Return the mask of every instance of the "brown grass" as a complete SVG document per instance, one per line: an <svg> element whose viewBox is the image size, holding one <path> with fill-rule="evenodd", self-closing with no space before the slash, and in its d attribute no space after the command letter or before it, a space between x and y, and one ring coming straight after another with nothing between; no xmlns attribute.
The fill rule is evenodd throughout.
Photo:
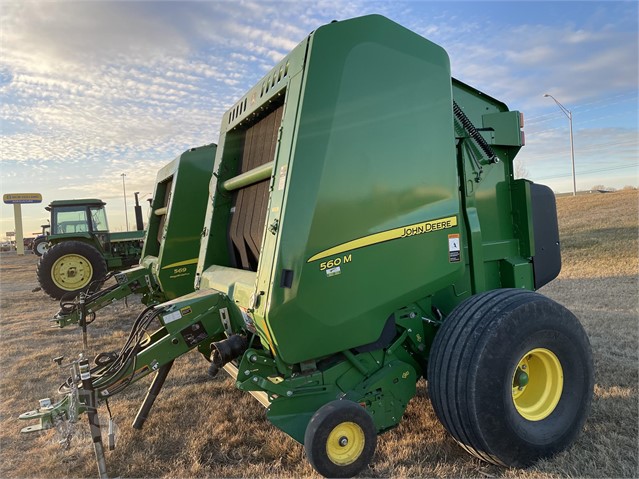
<svg viewBox="0 0 639 479"><path fill-rule="evenodd" d="M512 477L535 478L576 477L638 477L638 467L638 278L639 269L638 194L633 191L558 199L564 264L561 276L541 291L569 308L581 319L591 339L596 369L596 386L592 411L583 434L570 450L528 469L503 469L483 464L460 449L435 418L422 380L399 428L380 436L374 462L361 476L380 477ZM267 422L262 408L252 397L235 389L230 378L207 379L205 362L195 352L178 359L143 431L135 431L130 427L149 380L133 386L112 401L111 408L120 431L116 450L107 454L107 469L113 477L318 477L305 460L302 447ZM52 396L67 373L51 362L53 356L81 351L81 336L78 329L50 329L47 321L58 307L41 292L34 293L36 257L3 253L0 257L0 477L85 477L97 475L85 421L76 426L76 437L70 450L61 449L55 430L20 436L21 421L16 420L19 414L35 407L39 398ZM141 306L117 304L103 311L90 329L90 354L118 348Z"/></svg>

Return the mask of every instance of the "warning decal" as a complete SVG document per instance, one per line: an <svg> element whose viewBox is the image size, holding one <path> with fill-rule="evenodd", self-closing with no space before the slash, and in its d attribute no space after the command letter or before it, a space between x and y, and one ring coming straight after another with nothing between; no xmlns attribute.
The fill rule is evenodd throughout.
<svg viewBox="0 0 639 479"><path fill-rule="evenodd" d="M449 234L448 237L449 262L460 262L461 257L460 240L460 234Z"/></svg>

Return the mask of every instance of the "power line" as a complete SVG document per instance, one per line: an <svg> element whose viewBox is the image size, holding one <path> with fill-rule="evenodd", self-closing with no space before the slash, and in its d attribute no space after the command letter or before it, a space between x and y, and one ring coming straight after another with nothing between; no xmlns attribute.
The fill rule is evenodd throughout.
<svg viewBox="0 0 639 479"><path fill-rule="evenodd" d="M634 140L627 140L625 141L614 141L596 144L580 147L578 151L581 153L585 152L589 153L600 150L605 150L612 146L617 147L614 152L618 156L621 152L619 147L634 147L632 148L626 148L622 151L626 152L630 151L635 152L638 143ZM519 155L525 157L526 161L541 161L556 158L559 156L556 152L540 155L532 155L529 150ZM557 151L565 152L567 147L563 147ZM592 161L592 157L587 157L591 159L585 161Z"/></svg>
<svg viewBox="0 0 639 479"><path fill-rule="evenodd" d="M619 166L607 168L598 169L578 172L580 176L581 175L588 175L586 174L605 172L624 169L631 168L637 168L639 165L626 165L624 166ZM562 178L567 177L571 177L573 174L563 174L559 175L555 175L543 177L536 178L536 180L542 180Z"/></svg>

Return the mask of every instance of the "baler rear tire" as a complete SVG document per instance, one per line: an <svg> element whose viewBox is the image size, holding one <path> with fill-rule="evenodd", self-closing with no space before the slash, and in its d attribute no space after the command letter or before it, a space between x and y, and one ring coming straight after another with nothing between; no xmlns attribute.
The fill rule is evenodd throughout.
<svg viewBox="0 0 639 479"><path fill-rule="evenodd" d="M321 407L313 416L306 429L304 440L304 446L307 457L310 463L316 471L325 477L347 478L356 475L369 464L375 452L377 437L376 429L372 418L360 404L347 400L335 400Z"/></svg>
<svg viewBox="0 0 639 479"><path fill-rule="evenodd" d="M569 447L580 432L587 417L593 393L593 367L589 341L577 318L563 306L535 292L517 289L501 289L476 295L459 304L446 319L436 335L430 355L428 370L428 389L436 415L459 444L470 453L487 462L508 467L527 467L540 458L549 457Z"/></svg>
<svg viewBox="0 0 639 479"><path fill-rule="evenodd" d="M54 299L59 299L70 293L77 293L85 289L95 280L103 279L107 272L106 261L97 249L91 245L80 241L69 240L56 244L46 251L39 261L37 267L37 277L43 291ZM68 281L69 286L65 287L65 277L60 270L64 268L64 263L65 258L72 260L77 270L82 268L82 276L74 277Z"/></svg>

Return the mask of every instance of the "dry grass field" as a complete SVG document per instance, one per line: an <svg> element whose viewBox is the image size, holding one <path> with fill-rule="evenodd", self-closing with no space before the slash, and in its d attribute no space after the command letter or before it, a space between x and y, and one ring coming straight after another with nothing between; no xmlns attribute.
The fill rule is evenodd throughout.
<svg viewBox="0 0 639 479"><path fill-rule="evenodd" d="M639 199L636 191L563 198L558 199L564 266L560 277L541 291L566 306L580 318L591 338L595 364L595 394L590 416L582 435L570 450L525 470L496 468L477 461L460 449L435 418L424 381L419 382L418 395L411 401L400 427L381 436L372 465L360 475L368 477L499 477L544 478L571 477L638 477L638 382L639 370L638 349ZM115 451L105 453L110 476L137 477L318 477L305 460L303 448L267 422L262 407L249 395L235 389L231 380L223 375L212 381L206 375L207 364L194 352L178 359L142 432L129 427L146 392L147 378L111 401L111 408L120 431ZM98 475L85 421L76 426L75 438L69 450L61 447L55 430L20 436L19 414L36 407L38 398L56 398L56 389L68 374L50 361L59 354L70 358L82 349L81 334L77 328L53 329L47 321L57 309L57 303L32 290L37 286L35 274L36 257L2 253L0 260L0 477L90 477ZM103 310L90 328L90 355L119 348L141 306L133 300L128 308L122 303ZM101 418L106 418L105 407L100 408Z"/></svg>

